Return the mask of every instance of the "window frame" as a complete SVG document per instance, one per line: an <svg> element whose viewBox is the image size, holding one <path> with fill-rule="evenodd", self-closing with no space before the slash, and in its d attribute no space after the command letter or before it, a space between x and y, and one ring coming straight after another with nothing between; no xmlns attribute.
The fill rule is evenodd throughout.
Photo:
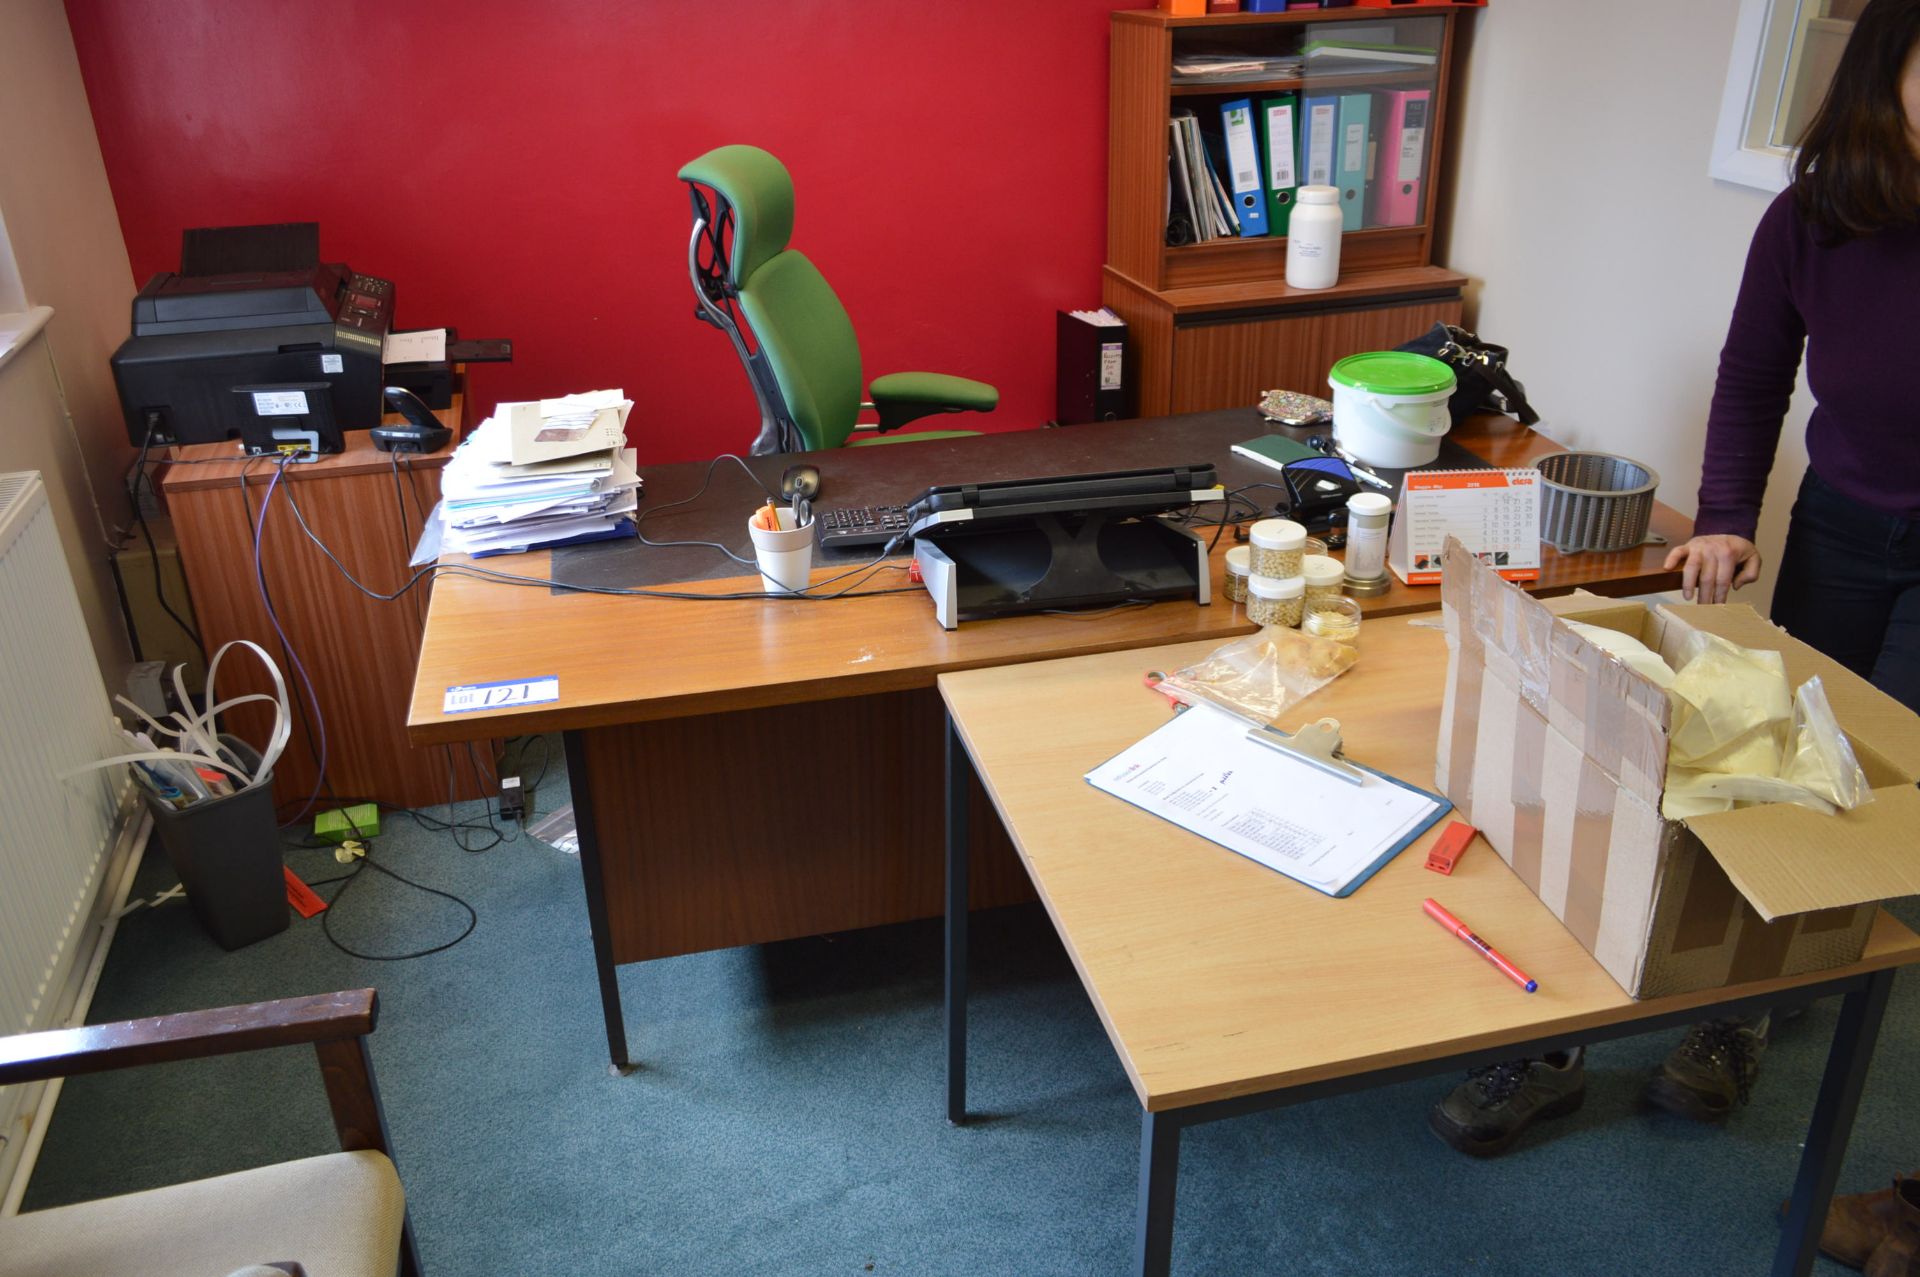
<svg viewBox="0 0 1920 1277"><path fill-rule="evenodd" d="M1789 89L1787 78L1795 64L1793 39L1804 0L1741 0L1709 169L1712 178L1778 193L1788 185L1794 148L1769 144L1771 127Z"/></svg>

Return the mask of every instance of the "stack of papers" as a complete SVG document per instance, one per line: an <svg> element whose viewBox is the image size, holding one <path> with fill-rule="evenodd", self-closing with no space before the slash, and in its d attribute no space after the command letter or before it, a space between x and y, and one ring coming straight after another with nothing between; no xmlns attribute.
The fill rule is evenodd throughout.
<svg viewBox="0 0 1920 1277"><path fill-rule="evenodd" d="M479 557L635 535L631 514L637 507L640 485L633 450L625 447L624 424L633 404L617 389L526 403L502 403L457 449L442 473L440 549Z"/></svg>
<svg viewBox="0 0 1920 1277"><path fill-rule="evenodd" d="M1438 59L1438 50L1430 47L1349 41L1322 40L1306 44L1304 51L1307 68L1310 74L1349 72L1356 74L1401 71L1434 66Z"/></svg>
<svg viewBox="0 0 1920 1277"><path fill-rule="evenodd" d="M1194 52L1174 55L1172 62L1172 75L1176 82L1203 80L1225 83L1291 78L1298 78L1303 72L1303 59L1297 55L1265 55L1242 52Z"/></svg>

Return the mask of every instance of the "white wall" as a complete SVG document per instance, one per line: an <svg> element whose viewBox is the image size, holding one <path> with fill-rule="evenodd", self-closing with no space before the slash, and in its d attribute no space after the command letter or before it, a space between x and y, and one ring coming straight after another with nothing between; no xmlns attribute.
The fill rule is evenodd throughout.
<svg viewBox="0 0 1920 1277"><path fill-rule="evenodd" d="M1772 196L1762 191L1713 181L1706 175L1739 0L1523 0L1498 4L1477 15L1452 143L1457 159L1452 216L1438 260L1478 281L1469 295L1469 327L1512 350L1511 365L1545 419L1541 429L1564 444L1625 454L1652 466L1661 476L1658 498L1691 515L1695 510L1707 410L1750 235ZM1787 422L1758 537L1768 571L1738 598L1765 610L1793 493L1805 465L1804 425L1811 403L1802 381Z"/></svg>
<svg viewBox="0 0 1920 1277"><path fill-rule="evenodd" d="M106 682L117 688L131 654L107 565L106 530L128 516L121 480L132 461L107 360L126 332L134 283L61 0L5 0L0 5L0 226L0 254L10 245L12 261L0 274L29 306L51 306L55 314L35 344L8 365L0 416L0 470L42 469Z"/></svg>

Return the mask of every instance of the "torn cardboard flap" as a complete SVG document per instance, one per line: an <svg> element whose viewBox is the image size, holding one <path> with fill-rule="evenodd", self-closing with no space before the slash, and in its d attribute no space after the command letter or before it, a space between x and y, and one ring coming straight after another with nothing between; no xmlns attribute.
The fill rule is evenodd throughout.
<svg viewBox="0 0 1920 1277"><path fill-rule="evenodd" d="M1692 818L1685 823L1725 871L1732 883L1762 917L1770 922L1784 916L1920 894L1920 842L1913 837L1920 824L1920 790L1908 785L1875 790L1874 800L1850 812L1828 815L1792 804L1770 804Z"/></svg>

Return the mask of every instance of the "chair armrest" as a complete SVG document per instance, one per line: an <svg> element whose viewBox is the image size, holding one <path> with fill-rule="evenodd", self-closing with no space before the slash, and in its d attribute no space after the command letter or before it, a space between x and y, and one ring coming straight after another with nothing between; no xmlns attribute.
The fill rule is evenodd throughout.
<svg viewBox="0 0 1920 1277"><path fill-rule="evenodd" d="M179 1060L237 1053L285 1045L331 1042L358 1038L374 1031L378 1001L373 989L359 989L61 1030L53 1030L0 1038L0 1086Z"/></svg>
<svg viewBox="0 0 1920 1277"><path fill-rule="evenodd" d="M911 372L890 374L874 378L868 389L880 417L878 429L887 433L913 420L933 414L967 411L991 411L998 403L998 390L989 384L944 374Z"/></svg>

